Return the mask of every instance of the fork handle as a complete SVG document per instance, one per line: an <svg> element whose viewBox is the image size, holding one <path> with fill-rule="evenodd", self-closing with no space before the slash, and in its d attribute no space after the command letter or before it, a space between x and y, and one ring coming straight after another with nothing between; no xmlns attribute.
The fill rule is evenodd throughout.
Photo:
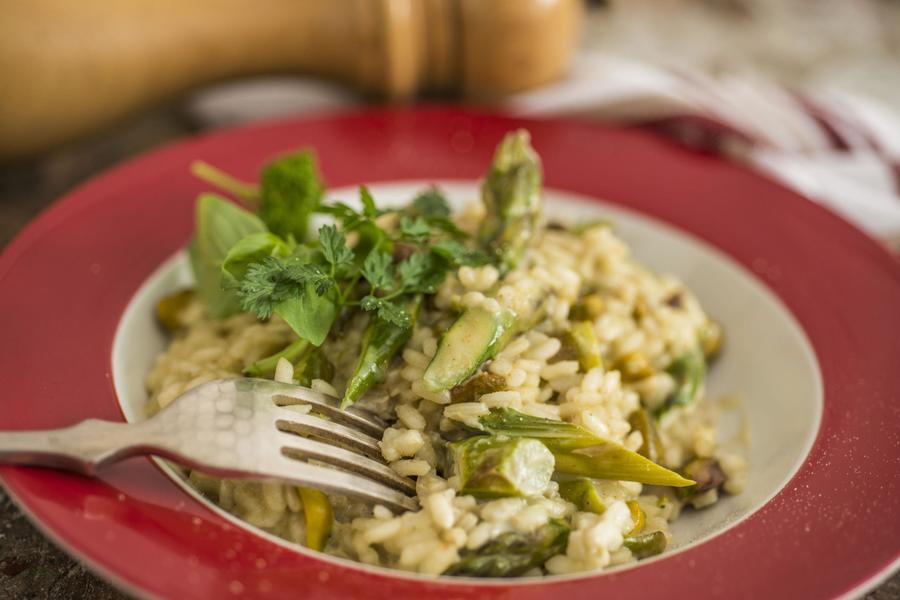
<svg viewBox="0 0 900 600"><path fill-rule="evenodd" d="M99 466L132 456L148 453L150 449L145 442L142 427L138 424L119 423L94 419L89 419L70 427L52 430L0 432L0 464L9 464L54 467L69 470L88 475L94 475Z"/></svg>

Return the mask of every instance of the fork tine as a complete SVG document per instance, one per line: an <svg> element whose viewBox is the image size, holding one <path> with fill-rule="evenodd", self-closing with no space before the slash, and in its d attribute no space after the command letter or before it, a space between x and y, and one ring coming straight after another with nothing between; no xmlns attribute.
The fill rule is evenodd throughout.
<svg viewBox="0 0 900 600"><path fill-rule="evenodd" d="M377 439L359 431L334 422L323 419L315 415L296 413L285 408L275 408L274 413L277 418L275 425L281 431L300 434L313 434L327 441L346 445L367 455L377 460L382 460L382 455Z"/></svg>
<svg viewBox="0 0 900 600"><path fill-rule="evenodd" d="M340 399L302 387L285 384L276 384L266 386L271 394L274 402L278 406L284 406L300 404L309 404L317 411L338 423L361 430L373 437L380 438L387 425L378 417L366 411L353 407L340 409ZM267 385L275 382L266 381Z"/></svg>
<svg viewBox="0 0 900 600"><path fill-rule="evenodd" d="M416 495L415 485L410 479L400 476L387 465L338 447L288 433L281 432L278 436L282 454L287 457L303 461L307 459L312 459L368 477L388 486L410 495Z"/></svg>

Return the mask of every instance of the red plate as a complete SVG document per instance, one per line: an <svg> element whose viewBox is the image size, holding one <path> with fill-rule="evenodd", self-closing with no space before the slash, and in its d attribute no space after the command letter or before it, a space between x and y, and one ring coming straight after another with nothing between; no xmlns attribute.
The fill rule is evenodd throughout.
<svg viewBox="0 0 900 600"><path fill-rule="evenodd" d="M804 277L764 280L798 318L816 352L824 378L825 408L821 428L811 453L792 481L768 505L725 533L666 558L636 568L574 580L552 580L514 587L516 597L723 597L770 598L831 597L858 593L886 575L897 564L900 534L900 265L880 246L837 217L789 191L732 164L679 149L647 134L573 122L524 120L439 108L338 115L243 128L183 142L126 164L86 184L45 212L0 257L0 390L0 422L4 429L61 427L91 416L121 421L110 375L110 345L120 315L141 281L188 239L194 197L203 187L188 174L189 162L199 156L240 176L252 179L268 156L301 146L315 147L330 186L387 180L478 178L502 134L513 127L527 126L542 154L549 186L609 200L672 223L710 242L749 268L759 259ZM95 570L132 593L171 598L230 596L420 598L443 594L461 598L507 597L514 589L504 584L475 584L394 577L310 558L235 527L191 498L144 458L111 467L95 480L48 470L4 467L0 472L9 491L48 535Z"/></svg>

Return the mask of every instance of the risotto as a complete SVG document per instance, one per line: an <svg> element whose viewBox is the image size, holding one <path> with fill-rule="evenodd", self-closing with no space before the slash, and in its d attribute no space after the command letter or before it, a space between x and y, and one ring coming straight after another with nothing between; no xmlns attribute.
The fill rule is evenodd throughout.
<svg viewBox="0 0 900 600"><path fill-rule="evenodd" d="M220 480L190 471L185 477L209 499L246 522L291 541L352 560L431 575L536 576L595 570L661 553L670 541L669 525L686 506L698 510L742 489L746 478L745 460L716 446L715 407L703 397L707 367L721 349L722 329L705 314L692 292L672 276L654 273L634 260L609 223L548 223L542 210L540 162L521 130L504 138L483 181L481 197L453 215L438 189L426 189L405 208L381 210L365 188L361 189L362 210L327 201L310 152L278 159L264 170L259 187L239 183L203 164L195 172L234 193L249 209L206 194L198 201L197 231L190 249L197 287L160 300L157 316L173 337L146 379L151 414L194 386L219 378L252 376L305 385L377 413L389 423L380 444L384 461L400 475L414 479L419 509L397 514L387 508L280 483ZM323 212L337 223L308 236L308 218Z"/></svg>

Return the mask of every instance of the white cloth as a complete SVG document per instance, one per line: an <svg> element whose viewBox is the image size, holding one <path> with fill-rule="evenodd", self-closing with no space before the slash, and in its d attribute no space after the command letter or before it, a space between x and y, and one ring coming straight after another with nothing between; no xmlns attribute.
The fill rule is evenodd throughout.
<svg viewBox="0 0 900 600"><path fill-rule="evenodd" d="M875 102L840 90L819 88L794 93L763 79L744 77L713 78L698 72L677 72L631 60L595 53L584 53L576 58L569 76L555 84L511 98L507 107L517 115L586 115L610 122L649 123L684 117L702 117L689 123L720 139L719 148L741 148L728 153L837 212L872 235L892 243L900 244L900 117Z"/></svg>

